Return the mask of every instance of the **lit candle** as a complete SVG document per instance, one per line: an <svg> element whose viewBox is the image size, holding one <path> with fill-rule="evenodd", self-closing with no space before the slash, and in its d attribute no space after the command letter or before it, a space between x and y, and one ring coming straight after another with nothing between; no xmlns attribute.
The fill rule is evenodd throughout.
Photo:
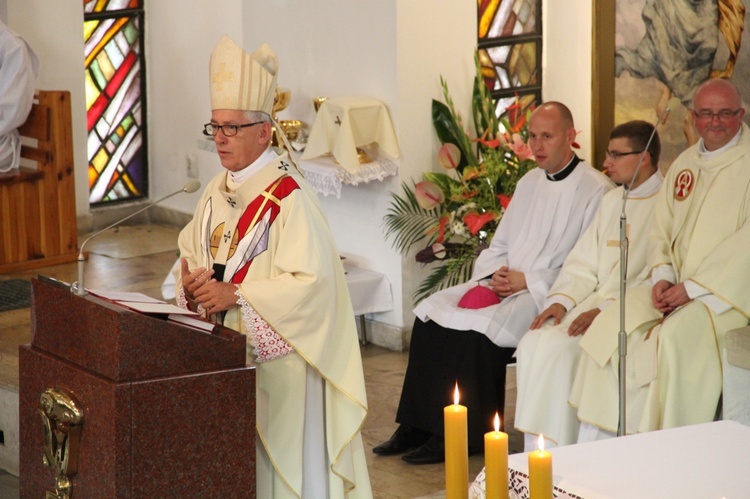
<svg viewBox="0 0 750 499"><path fill-rule="evenodd" d="M488 432L484 435L485 453L485 495L486 499L508 499L509 495L508 472L508 434L499 431L500 427L500 415L496 413L494 421L494 431Z"/></svg>
<svg viewBox="0 0 750 499"><path fill-rule="evenodd" d="M444 407L445 452L446 499L463 498L468 498L468 441L467 418L467 408L458 404L459 398L457 383L454 394L454 404Z"/></svg>
<svg viewBox="0 0 750 499"><path fill-rule="evenodd" d="M538 441L538 450L529 453L528 457L529 471L529 481L530 499L553 499L552 464L552 457L550 452L544 450L544 436L540 434Z"/></svg>

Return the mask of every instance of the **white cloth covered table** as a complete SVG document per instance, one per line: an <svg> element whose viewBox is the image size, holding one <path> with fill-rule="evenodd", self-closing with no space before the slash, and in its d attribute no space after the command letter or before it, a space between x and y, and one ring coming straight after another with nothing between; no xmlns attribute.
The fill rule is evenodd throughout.
<svg viewBox="0 0 750 499"><path fill-rule="evenodd" d="M675 498L686 499L725 498L729 499L750 497L750 474L748 470L748 452L750 448L750 427L731 421L714 422L555 448L550 450L553 457L553 484L571 496L579 496L586 499L654 499ZM528 454L509 455L509 468L528 475ZM470 498L484 498L484 471L471 486ZM525 493L515 495L511 491L511 497L526 498ZM556 498L566 496L556 491Z"/></svg>
<svg viewBox="0 0 750 499"><path fill-rule="evenodd" d="M345 276L350 295L355 316L360 316L361 344L367 344L367 336L364 314L389 311L393 308L393 303L391 285L386 276L377 272L348 265L344 265L347 274Z"/></svg>
<svg viewBox="0 0 750 499"><path fill-rule="evenodd" d="M390 311L393 307L392 292L390 283L385 275L377 272L347 265L345 265L346 275L345 275L355 315L362 315L372 313Z"/></svg>
<svg viewBox="0 0 750 499"><path fill-rule="evenodd" d="M361 167L358 156L357 148L376 143L382 151L394 158L399 157L399 147L388 111L383 103L370 97L339 97L326 100L319 109L311 129L302 158L306 160L331 153L344 169L351 173L356 173Z"/></svg>
<svg viewBox="0 0 750 499"><path fill-rule="evenodd" d="M336 164L332 156L324 156L311 159L299 159L298 163L305 177L315 191L325 197L332 195L340 199L342 184L355 186L362 183L368 183L373 180L382 181L385 177L396 175L398 171L398 165L384 154L379 154L372 162L362 164L356 173L352 173Z"/></svg>

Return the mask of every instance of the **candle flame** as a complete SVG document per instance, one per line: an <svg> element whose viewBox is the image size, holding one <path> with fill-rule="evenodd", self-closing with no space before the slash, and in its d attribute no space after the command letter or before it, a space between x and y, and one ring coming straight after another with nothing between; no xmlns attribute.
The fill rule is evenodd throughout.
<svg viewBox="0 0 750 499"><path fill-rule="evenodd" d="M459 395L458 386L456 382L454 393L454 404L457 405L459 404Z"/></svg>
<svg viewBox="0 0 750 499"><path fill-rule="evenodd" d="M544 451L544 439L543 434L540 434L538 438L538 447L539 451Z"/></svg>
<svg viewBox="0 0 750 499"><path fill-rule="evenodd" d="M499 414L497 411L494 420L494 429L497 433L500 429L500 419Z"/></svg>

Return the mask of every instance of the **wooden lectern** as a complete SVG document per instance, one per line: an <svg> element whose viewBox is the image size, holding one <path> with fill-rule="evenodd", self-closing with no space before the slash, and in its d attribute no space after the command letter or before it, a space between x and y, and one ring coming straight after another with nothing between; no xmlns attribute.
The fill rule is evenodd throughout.
<svg viewBox="0 0 750 499"><path fill-rule="evenodd" d="M239 333L217 325L212 333L133 311L91 295L77 296L63 283L48 278L33 279L31 344L19 347L20 402L20 493L22 498L53 498L255 497L255 369L246 365L246 338Z"/></svg>

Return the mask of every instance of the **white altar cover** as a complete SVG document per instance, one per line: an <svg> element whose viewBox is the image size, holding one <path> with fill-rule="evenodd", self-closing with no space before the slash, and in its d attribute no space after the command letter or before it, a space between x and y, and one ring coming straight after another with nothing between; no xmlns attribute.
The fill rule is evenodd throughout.
<svg viewBox="0 0 750 499"><path fill-rule="evenodd" d="M747 471L747 453L750 446L750 427L731 421L719 421L709 423L651 432L551 449L554 486L572 496L578 496L588 499L660 499L671 498L690 499L723 498L730 499L750 497L750 475ZM528 475L528 453L509 455L509 468ZM484 498L484 472L482 471L470 488L470 499ZM528 498L522 490L521 495L511 492L511 497ZM566 497L557 491L557 497Z"/></svg>

